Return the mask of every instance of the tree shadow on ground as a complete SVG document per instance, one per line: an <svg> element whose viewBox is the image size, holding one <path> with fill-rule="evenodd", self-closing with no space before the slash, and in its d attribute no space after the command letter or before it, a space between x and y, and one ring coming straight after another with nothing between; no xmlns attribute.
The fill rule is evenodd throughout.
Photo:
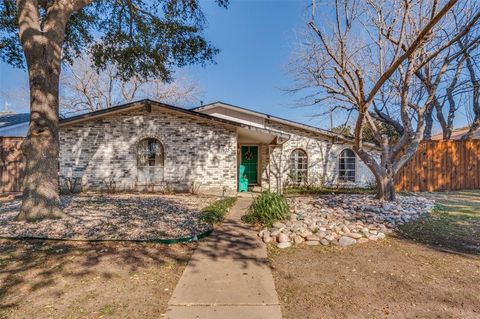
<svg viewBox="0 0 480 319"><path fill-rule="evenodd" d="M480 255L480 202L479 200L480 192L476 191L462 191L458 192L444 193L422 194L428 197L435 199L436 205L432 212L422 217L416 221L402 225L399 229L399 237L419 243L424 244L434 249L446 252L464 254Z"/></svg>
<svg viewBox="0 0 480 319"><path fill-rule="evenodd" d="M109 194L86 193L75 195L62 195L62 209L67 214L65 218L54 220L44 220L33 223L14 221L21 203L19 199L7 202L0 209L0 236L11 238L25 238L78 239L98 240L102 239L139 240L152 240L162 238L176 238L197 235L208 230L210 226L199 219L201 215L200 209L202 205L209 203L212 199L187 195L131 194L127 193Z"/></svg>
<svg viewBox="0 0 480 319"><path fill-rule="evenodd" d="M27 302L33 302L27 307L34 307L36 303L48 302L40 299L63 298L58 301L64 302L71 297L71 293L81 293L84 288L83 284L88 281L132 276L134 274L143 274L147 271L160 271L161 275L167 278L172 277L171 269L185 266L197 244L190 244L169 246L155 243L109 242L83 242L32 240L0 240L0 318L2 312L15 311L16 307L23 305ZM39 298L40 289L43 297Z"/></svg>
<svg viewBox="0 0 480 319"><path fill-rule="evenodd" d="M228 219L219 227L205 240L207 242L197 247L197 252L204 258L209 258L216 262L221 262L227 259L233 260L239 263L243 269L247 269L251 266L261 265L259 266L267 265L267 259L260 255L258 248L263 245L257 236L251 225L248 225L237 219ZM191 263L194 268L197 260L192 259Z"/></svg>

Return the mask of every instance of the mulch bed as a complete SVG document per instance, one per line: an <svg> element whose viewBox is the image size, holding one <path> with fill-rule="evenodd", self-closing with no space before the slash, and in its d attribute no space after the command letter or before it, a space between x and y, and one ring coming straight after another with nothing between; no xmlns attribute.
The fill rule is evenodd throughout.
<svg viewBox="0 0 480 319"><path fill-rule="evenodd" d="M63 195L61 199L63 211L69 216L59 220L44 220L33 223L15 221L15 217L18 213L22 201L18 198L7 201L3 200L0 204L0 237L9 238L38 238L84 240L143 240L172 239L197 235L209 230L211 226L204 222L200 221L201 209L217 198L211 197L206 197L184 194L167 195L151 194L84 194L77 195Z"/></svg>

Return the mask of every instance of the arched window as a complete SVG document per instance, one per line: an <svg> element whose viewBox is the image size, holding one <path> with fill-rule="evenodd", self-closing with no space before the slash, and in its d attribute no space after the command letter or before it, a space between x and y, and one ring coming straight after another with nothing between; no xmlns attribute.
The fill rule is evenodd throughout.
<svg viewBox="0 0 480 319"><path fill-rule="evenodd" d="M300 149L296 149L291 153L290 160L290 174L291 180L294 185L302 185L307 182L308 164L308 157L306 152Z"/></svg>
<svg viewBox="0 0 480 319"><path fill-rule="evenodd" d="M345 149L340 153L339 164L339 181L344 182L355 182L356 178L356 156L354 152L350 149Z"/></svg>
<svg viewBox="0 0 480 319"><path fill-rule="evenodd" d="M137 143L137 167L156 167L160 166L163 167L164 163L164 150L162 145L157 139L151 138L146 138Z"/></svg>
<svg viewBox="0 0 480 319"><path fill-rule="evenodd" d="M143 185L148 186L153 185L157 185L163 182L164 178L164 149L160 141L154 138L145 138L138 142L137 147L137 181L138 185Z"/></svg>

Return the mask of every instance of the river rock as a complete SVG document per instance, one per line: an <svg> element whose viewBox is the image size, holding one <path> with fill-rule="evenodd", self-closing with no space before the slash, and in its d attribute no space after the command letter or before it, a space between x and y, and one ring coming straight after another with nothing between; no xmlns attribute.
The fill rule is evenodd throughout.
<svg viewBox="0 0 480 319"><path fill-rule="evenodd" d="M347 233L344 235L350 237L354 239L358 239L364 237L361 234L357 233Z"/></svg>
<svg viewBox="0 0 480 319"><path fill-rule="evenodd" d="M350 237L346 236L342 236L339 240L339 245L342 246L347 246L352 245L356 243L356 240Z"/></svg>
<svg viewBox="0 0 480 319"><path fill-rule="evenodd" d="M280 233L277 238L279 243L284 243L289 241L288 235L287 235L284 233Z"/></svg>
<svg viewBox="0 0 480 319"><path fill-rule="evenodd" d="M278 248L283 249L290 247L291 247L292 244L289 242L281 242L283 243L278 243L277 246Z"/></svg>

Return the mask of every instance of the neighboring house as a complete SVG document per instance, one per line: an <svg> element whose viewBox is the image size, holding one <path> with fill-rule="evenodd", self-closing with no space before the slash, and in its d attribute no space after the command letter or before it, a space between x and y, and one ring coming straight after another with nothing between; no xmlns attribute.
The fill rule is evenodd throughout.
<svg viewBox="0 0 480 319"><path fill-rule="evenodd" d="M0 112L0 137L25 137L28 131L30 114L28 113L19 113L19 114L4 112Z"/></svg>
<svg viewBox="0 0 480 319"><path fill-rule="evenodd" d="M453 129L450 140L461 140L464 135L469 131L469 127L465 128ZM471 135L470 139L480 139L480 129L478 129ZM443 135L444 134L440 133L433 136L432 136L431 140L443 140Z"/></svg>
<svg viewBox="0 0 480 319"><path fill-rule="evenodd" d="M244 165L249 184L253 189L279 191L287 185L321 185L345 187L366 187L372 182L373 176L367 167L353 152L350 138L328 131L254 111L219 102L188 110L149 100L144 100L60 120L60 173L62 178L69 181L76 180L83 190L163 190L182 191L195 190L201 193L225 194L237 192L239 166Z"/></svg>

